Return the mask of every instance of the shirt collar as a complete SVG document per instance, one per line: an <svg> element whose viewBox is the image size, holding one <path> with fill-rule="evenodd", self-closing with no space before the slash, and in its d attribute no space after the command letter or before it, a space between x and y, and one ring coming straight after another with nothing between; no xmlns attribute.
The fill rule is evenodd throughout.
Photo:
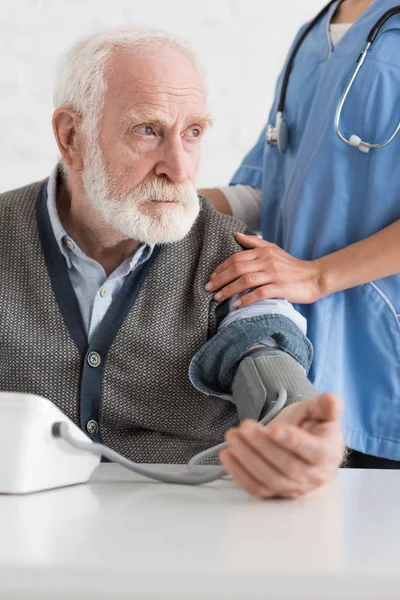
<svg viewBox="0 0 400 600"><path fill-rule="evenodd" d="M72 266L70 255L75 250L68 248L64 242L70 237L64 228L60 220L56 203L57 185L59 180L60 170L59 164L57 164L52 171L47 186L47 209L52 229L59 248L66 261L68 268ZM140 263L147 261L150 257L154 248L154 244L149 244L141 243L129 259L129 273ZM74 242L79 254L85 256L84 254Z"/></svg>
<svg viewBox="0 0 400 600"><path fill-rule="evenodd" d="M52 171L47 186L47 209L52 229L56 240L61 252L68 264L69 260L67 251L62 242L67 233L63 227L59 217L56 202L57 183L59 171L59 166L57 165Z"/></svg>

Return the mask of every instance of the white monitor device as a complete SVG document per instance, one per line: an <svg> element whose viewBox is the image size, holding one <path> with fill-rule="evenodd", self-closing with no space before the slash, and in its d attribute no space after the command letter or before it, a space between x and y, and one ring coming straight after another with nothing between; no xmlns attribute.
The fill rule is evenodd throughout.
<svg viewBox="0 0 400 600"><path fill-rule="evenodd" d="M74 448L61 438L57 438L52 435L52 427L55 422L67 422L69 429L77 439L90 441L90 438L50 401L42 397L31 394L0 392L0 469L0 494L24 494L86 482L100 462L100 456Z"/></svg>

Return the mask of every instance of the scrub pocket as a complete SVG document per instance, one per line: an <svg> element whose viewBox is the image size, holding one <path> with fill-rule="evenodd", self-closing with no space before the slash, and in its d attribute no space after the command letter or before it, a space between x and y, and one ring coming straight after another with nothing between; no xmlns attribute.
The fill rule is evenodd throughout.
<svg viewBox="0 0 400 600"><path fill-rule="evenodd" d="M340 362L342 366L343 385L345 404L345 423L347 428L369 437L400 443L400 324L398 314L394 306L377 282L364 285L345 292L346 304L345 332L343 330L343 355Z"/></svg>

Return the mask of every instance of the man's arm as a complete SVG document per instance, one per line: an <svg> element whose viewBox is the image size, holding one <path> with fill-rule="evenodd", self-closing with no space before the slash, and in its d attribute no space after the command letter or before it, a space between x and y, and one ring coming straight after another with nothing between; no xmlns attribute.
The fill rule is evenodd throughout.
<svg viewBox="0 0 400 600"><path fill-rule="evenodd" d="M343 459L343 442L339 420L342 404L339 398L329 395L317 396L316 391L308 380L300 362L281 349L254 343L270 334L273 342L273 328L288 350L296 351L296 345L308 342L300 331L287 317L273 316L273 322L269 323L268 316L238 319L220 330L199 352L192 360L189 371L190 378L194 386L204 393L223 397L236 405L241 424L227 432L228 449L220 454L221 463L227 471L244 489L257 498L280 497L297 497L320 486L331 478ZM256 421L279 408L275 404L282 387L287 391L288 404L265 428Z"/></svg>
<svg viewBox="0 0 400 600"><path fill-rule="evenodd" d="M241 309L235 309L232 300L216 308L217 317L219 321L217 333L207 341L191 360L189 371L189 377L193 386L201 392L234 401L232 395L232 384L239 365L251 349L258 345L266 346L271 352L275 349L289 355L306 378L312 359L312 346L306 335L306 319L289 303L282 300L266 300ZM238 410L240 418L254 417L253 413L249 413L244 410ZM258 399L255 404L259 405Z"/></svg>
<svg viewBox="0 0 400 600"><path fill-rule="evenodd" d="M306 376L312 357L311 345L305 336L305 321L288 302L276 300L261 302L250 307L234 310L232 301L227 307L228 312L219 325L217 333L200 350L191 361L189 375L192 384L201 392L221 397L234 403L242 424L227 434L228 450L221 454L222 464L237 482L251 494L259 498L276 496L295 497L319 486L332 476L343 458L343 445L338 417L341 404L339 399L321 399L322 407L314 400L317 393ZM289 405L264 429L256 422L277 409L278 392L284 387ZM283 433L289 432L287 440L281 442L273 437L275 431L280 432L281 428L270 428L279 424L286 424Z"/></svg>
<svg viewBox="0 0 400 600"><path fill-rule="evenodd" d="M363 240L338 251L315 260L307 261L297 259L277 246L255 236L236 234L236 239L248 252L239 253L232 256L218 267L212 275L210 282L213 286L206 291L219 291L216 300L223 301L250 288L257 288L240 298L236 306L247 306L262 299L275 298L284 298L291 302L303 304L311 303L327 295L372 281L400 273L400 219L391 225Z"/></svg>

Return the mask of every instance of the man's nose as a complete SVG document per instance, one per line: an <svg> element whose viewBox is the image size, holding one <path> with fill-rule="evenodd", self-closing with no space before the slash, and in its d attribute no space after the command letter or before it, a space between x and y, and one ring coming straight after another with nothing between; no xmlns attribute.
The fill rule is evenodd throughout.
<svg viewBox="0 0 400 600"><path fill-rule="evenodd" d="M188 162L188 158L184 149L180 136L179 138L166 141L162 144L161 155L155 169L156 176L164 176L174 184L183 183L189 178Z"/></svg>

